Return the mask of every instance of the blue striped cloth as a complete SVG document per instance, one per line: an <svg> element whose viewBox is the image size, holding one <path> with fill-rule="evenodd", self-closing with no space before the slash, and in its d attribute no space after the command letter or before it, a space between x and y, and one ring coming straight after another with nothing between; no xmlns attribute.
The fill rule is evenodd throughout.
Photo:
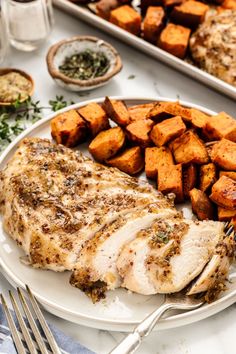
<svg viewBox="0 0 236 354"><path fill-rule="evenodd" d="M48 324L53 334L55 339L61 350L62 354L94 354L94 353L81 345L69 337L55 327L55 326ZM15 347L13 343L8 325L1 305L0 306L0 354L17 354ZM47 341L45 337L41 331L41 333L48 348L49 348ZM17 323L15 316L12 314L14 318L16 325ZM51 353L50 348L48 353ZM26 352L29 353L26 348ZM24 341L23 342L25 345Z"/></svg>

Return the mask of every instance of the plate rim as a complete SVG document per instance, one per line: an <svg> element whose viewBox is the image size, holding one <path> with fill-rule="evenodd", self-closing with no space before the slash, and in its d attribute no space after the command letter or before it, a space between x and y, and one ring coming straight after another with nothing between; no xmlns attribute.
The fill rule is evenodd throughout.
<svg viewBox="0 0 236 354"><path fill-rule="evenodd" d="M234 297L236 297L236 289L210 304L190 312L186 312L171 316L161 320L160 324L165 324L169 327L175 328L182 325L199 321L198 319L188 321L188 318L195 315L199 317L206 318L220 311L234 303ZM32 292L41 304L47 307L48 311L50 312L49 308L51 307L55 310L66 314L70 316L75 316L82 320L95 321L100 324L104 324L114 326L132 326L138 324L140 321L129 320L103 319L90 315L85 315L82 313L73 311L60 305L55 304L45 296L32 289ZM38 127L42 126L56 116L69 110L73 109L77 109L92 102L100 103L104 101L104 97L100 97L79 102L52 113L41 119L23 132L9 145L0 157L0 165L6 163L6 159L13 149L17 147L20 141L31 133L33 133ZM212 115L216 115L217 113L209 109L197 104L191 103L187 101L164 97L158 96L154 97L132 96L109 96L111 99L122 100L128 103L128 101L148 101L153 102L164 101L175 102L177 101L184 106L198 109L207 114ZM0 258L1 273L10 281L9 278L13 281L15 285L20 286L24 288L25 284L9 269L7 263ZM204 317L204 313L207 312L221 303L227 304L222 308ZM92 326L90 323L89 327L101 328L97 326ZM171 325L171 323L177 321L177 324ZM181 323L186 319L186 323ZM163 327L158 329L163 329L167 327ZM181 324L178 324L180 320Z"/></svg>

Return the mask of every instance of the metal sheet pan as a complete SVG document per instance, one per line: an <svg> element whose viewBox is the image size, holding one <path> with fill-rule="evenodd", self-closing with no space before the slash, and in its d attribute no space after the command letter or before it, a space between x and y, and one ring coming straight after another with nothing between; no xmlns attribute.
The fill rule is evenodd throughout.
<svg viewBox="0 0 236 354"><path fill-rule="evenodd" d="M67 0L53 0L54 5L72 15L79 18L100 29L110 34L128 44L142 51L176 69L186 74L208 86L236 100L236 87L233 86L221 80L186 62L170 54L138 37L129 33L122 29L97 16L85 7L77 5Z"/></svg>

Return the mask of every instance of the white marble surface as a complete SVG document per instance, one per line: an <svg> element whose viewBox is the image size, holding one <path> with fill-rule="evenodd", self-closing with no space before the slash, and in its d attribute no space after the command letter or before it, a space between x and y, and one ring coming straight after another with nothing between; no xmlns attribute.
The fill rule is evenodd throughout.
<svg viewBox="0 0 236 354"><path fill-rule="evenodd" d="M235 115L236 107L235 102L205 87L201 84L185 76L123 44L103 33L59 11L55 11L56 24L48 42L38 51L34 53L24 53L11 49L6 64L10 66L25 69L35 78L36 86L35 99L39 99L46 104L50 98L54 98L56 94L61 94L66 98L77 102L86 99L111 95L127 95L151 97L158 95L173 98L178 98L202 105L216 111L224 110ZM48 46L63 38L83 34L94 35L106 40L115 46L120 53L124 64L123 70L109 85L86 94L80 95L67 92L57 87L47 72L45 58ZM175 329L153 333L144 342L138 353L143 354L229 354L236 353L235 341L236 325L236 306L234 305L224 311L210 318L191 325ZM99 354L107 354L117 342L123 337L122 333L102 331L75 325L46 313L48 320L92 350ZM6 292L12 286L0 275L0 291ZM129 79L129 75L135 75L135 79Z"/></svg>

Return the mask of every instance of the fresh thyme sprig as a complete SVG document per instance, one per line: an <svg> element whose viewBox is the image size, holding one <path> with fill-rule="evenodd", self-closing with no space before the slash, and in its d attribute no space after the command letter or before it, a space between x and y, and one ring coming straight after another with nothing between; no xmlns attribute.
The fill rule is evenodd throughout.
<svg viewBox="0 0 236 354"><path fill-rule="evenodd" d="M63 96L57 96L54 100L49 100L49 106L41 106L39 101L34 101L29 97L24 103L20 102L20 97L10 106L6 106L0 107L0 154L14 139L14 138L31 125L42 118L42 114L44 110L50 110L54 112L67 106L75 102L67 102Z"/></svg>

